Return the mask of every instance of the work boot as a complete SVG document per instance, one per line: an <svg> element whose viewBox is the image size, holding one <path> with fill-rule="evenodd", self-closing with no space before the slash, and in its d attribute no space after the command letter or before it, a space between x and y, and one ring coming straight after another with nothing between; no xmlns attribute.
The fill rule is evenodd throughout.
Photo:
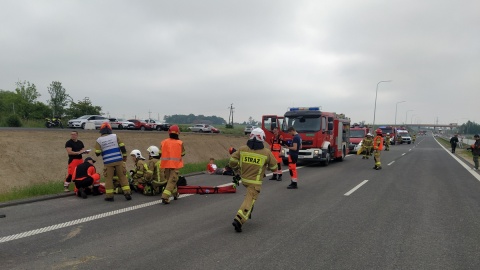
<svg viewBox="0 0 480 270"><path fill-rule="evenodd" d="M77 192L78 192L79 195L80 193L80 197L82 197L84 199L88 198L87 197L87 195L84 188L80 188Z"/></svg>
<svg viewBox="0 0 480 270"><path fill-rule="evenodd" d="M363 155L362 159L366 159L365 155L364 157Z"/></svg>
<svg viewBox="0 0 480 270"><path fill-rule="evenodd" d="M377 168L376 164L373 168L373 169L377 169Z"/></svg>
<svg viewBox="0 0 480 270"><path fill-rule="evenodd" d="M242 224L237 220L235 218L232 224L234 227L236 232L242 232Z"/></svg>
<svg viewBox="0 0 480 270"><path fill-rule="evenodd" d="M170 203L168 199L163 199L162 197L162 204L165 204L166 205Z"/></svg>
<svg viewBox="0 0 480 270"><path fill-rule="evenodd" d="M178 200L178 199L180 195L178 191L175 195L174 193L173 199L174 197L174 200Z"/></svg>
<svg viewBox="0 0 480 270"><path fill-rule="evenodd" d="M271 178L268 179L270 180L277 180L277 174L273 174Z"/></svg>
<svg viewBox="0 0 480 270"><path fill-rule="evenodd" d="M287 189L297 189L298 187L297 186L297 182L293 182L293 180L289 186L287 186Z"/></svg>
<svg viewBox="0 0 480 270"><path fill-rule="evenodd" d="M99 186L94 186L93 188L92 195L95 196L101 195L104 194L100 191L99 190Z"/></svg>
<svg viewBox="0 0 480 270"><path fill-rule="evenodd" d="M383 168L381 166L377 166L376 169L377 170L379 170Z"/></svg>
<svg viewBox="0 0 480 270"><path fill-rule="evenodd" d="M106 201L113 202L114 201L114 197L106 197L104 200Z"/></svg>
<svg viewBox="0 0 480 270"><path fill-rule="evenodd" d="M281 174L279 175L278 176L277 181L282 181L282 174Z"/></svg>
<svg viewBox="0 0 480 270"><path fill-rule="evenodd" d="M131 200L132 198L130 194L124 194L124 195L126 199L127 200Z"/></svg>

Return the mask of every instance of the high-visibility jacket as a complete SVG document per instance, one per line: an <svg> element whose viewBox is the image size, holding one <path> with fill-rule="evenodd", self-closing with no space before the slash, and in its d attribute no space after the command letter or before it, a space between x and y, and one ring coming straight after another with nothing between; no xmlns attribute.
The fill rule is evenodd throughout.
<svg viewBox="0 0 480 270"><path fill-rule="evenodd" d="M374 137L373 144L373 149L375 150L379 150L379 151L383 149L383 137L379 135L378 135Z"/></svg>
<svg viewBox="0 0 480 270"><path fill-rule="evenodd" d="M265 172L266 167L271 171L277 170L277 162L275 158L270 150L266 148L254 150L245 145L239 148L236 152L232 154L228 164L233 168L240 167L240 174L243 183L261 185Z"/></svg>
<svg viewBox="0 0 480 270"><path fill-rule="evenodd" d="M116 134L105 134L97 139L95 147L95 152L97 156L102 155L102 158L105 165L108 164L120 161L122 161L124 156L126 156L126 151L124 143L120 141Z"/></svg>
<svg viewBox="0 0 480 270"><path fill-rule="evenodd" d="M183 160L182 158L185 154L185 150L182 141L177 139L167 138L161 142L160 155L161 153L160 164L160 168L179 169L183 167Z"/></svg>
<svg viewBox="0 0 480 270"><path fill-rule="evenodd" d="M77 181L82 181L89 177L91 177L94 181L94 185L95 185L99 184L100 176L96 171L95 166L94 166L88 162L84 162L76 167L73 174L72 180Z"/></svg>
<svg viewBox="0 0 480 270"><path fill-rule="evenodd" d="M277 135L279 136L274 136L270 141L271 147L271 151L272 153L275 157L277 161L277 163L280 163L282 161L280 155L282 147L281 144L283 140L283 136L281 135Z"/></svg>

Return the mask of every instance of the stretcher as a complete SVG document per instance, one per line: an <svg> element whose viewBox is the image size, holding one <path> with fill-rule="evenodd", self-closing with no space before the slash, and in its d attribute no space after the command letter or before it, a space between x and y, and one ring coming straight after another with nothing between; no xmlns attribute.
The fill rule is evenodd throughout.
<svg viewBox="0 0 480 270"><path fill-rule="evenodd" d="M194 185L178 186L177 188L179 193L182 194L209 194L230 193L236 193L236 189L233 185L223 186L192 186Z"/></svg>

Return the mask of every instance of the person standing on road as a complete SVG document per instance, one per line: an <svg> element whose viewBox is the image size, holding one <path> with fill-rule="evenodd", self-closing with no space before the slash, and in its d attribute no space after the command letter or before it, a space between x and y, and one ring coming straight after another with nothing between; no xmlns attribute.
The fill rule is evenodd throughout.
<svg viewBox="0 0 480 270"><path fill-rule="evenodd" d="M288 133L293 136L292 142L290 143L286 146L289 150L288 161L289 165L289 170L291 178L291 184L286 188L289 189L296 189L298 188L297 184L298 180L297 170L296 165L298 160L299 150L301 149L302 145L302 140L300 136L297 132L294 127L289 127L288 129Z"/></svg>
<svg viewBox="0 0 480 270"><path fill-rule="evenodd" d="M473 156L474 166L473 170L477 170L479 169L479 165L480 147L480 136L477 134L474 135L475 143L471 145L472 154Z"/></svg>
<svg viewBox="0 0 480 270"><path fill-rule="evenodd" d="M367 134L363 140L362 145L363 151L363 155L362 159L369 159L369 158L371 155L373 143L372 135L371 133L367 133Z"/></svg>
<svg viewBox="0 0 480 270"><path fill-rule="evenodd" d="M457 145L459 141L458 136L458 134L456 134L450 139L451 149L452 149L451 152L454 153L455 153L455 150Z"/></svg>
<svg viewBox="0 0 480 270"><path fill-rule="evenodd" d="M178 200L179 194L176 186L179 176L179 169L183 167L183 156L185 155L185 151L183 143L179 138L180 131L178 125L172 125L169 129L169 137L161 142L160 153L160 160L161 176L167 180L167 184L162 194L162 204L170 204L170 198L173 194L174 200Z"/></svg>
<svg viewBox="0 0 480 270"><path fill-rule="evenodd" d="M236 232L242 232L242 225L246 223L251 217L251 213L253 209L255 201L257 200L262 186L262 181L265 174L266 166L273 172L277 169L277 160L270 150L264 146L265 134L261 128L256 128L251 131L247 144L241 147L231 155L229 162L230 167L236 172L240 172L240 177L243 185L246 187L247 191L244 200L236 214L232 224L234 227Z"/></svg>
<svg viewBox="0 0 480 270"><path fill-rule="evenodd" d="M100 130L101 135L97 140L95 146L95 153L97 157L101 155L106 169L105 192L105 201L114 201L114 192L113 177L115 173L118 176L122 190L126 200L131 200L131 190L126 176L123 172L124 172L123 162L126 162L127 158L127 153L125 145L119 138L117 135L112 133L112 129L109 123L107 121L101 125Z"/></svg>
<svg viewBox="0 0 480 270"><path fill-rule="evenodd" d="M64 192L70 192L69 186L72 180L72 176L75 169L78 165L83 163L82 154L90 152L86 149L85 151L83 142L80 140L78 140L78 132L73 130L70 134L72 138L65 143L65 148L68 155L68 164L67 175L64 181Z"/></svg>
<svg viewBox="0 0 480 270"><path fill-rule="evenodd" d="M373 142L373 146L374 154L375 166L372 168L378 170L382 169L381 164L380 158L381 152L380 152L383 148L383 140L382 131L381 129L377 129L376 132L377 135L374 137Z"/></svg>
<svg viewBox="0 0 480 270"><path fill-rule="evenodd" d="M275 158L277 162L277 170L273 172L272 177L268 180L273 180L282 181L282 170L281 165L282 159L280 156L282 146L281 145L283 142L283 137L280 133L278 127L274 127L273 130L274 135L271 140L270 143L271 147L271 151Z"/></svg>
<svg viewBox="0 0 480 270"><path fill-rule="evenodd" d="M390 143L390 133L387 133L385 139L385 151L389 151Z"/></svg>

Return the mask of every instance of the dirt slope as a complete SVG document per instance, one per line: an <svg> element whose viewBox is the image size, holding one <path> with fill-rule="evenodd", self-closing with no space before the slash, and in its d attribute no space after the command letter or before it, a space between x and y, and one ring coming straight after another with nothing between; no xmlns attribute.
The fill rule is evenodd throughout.
<svg viewBox="0 0 480 270"><path fill-rule="evenodd" d="M70 139L71 129L41 131L24 129L14 130L0 130L0 148L4 152L0 156L0 194L6 192L15 186L20 187L35 183L45 182L56 180L63 182L66 172L68 158L64 147L66 141ZM184 143L186 150L185 163L208 161L211 156L217 159L223 159L228 157L228 148L232 146L237 148L246 143L247 137L241 136L230 136L219 134L196 134L184 133L179 136ZM167 132L149 131L142 132L132 131L114 131L123 140L126 145L128 153L134 149L139 149L145 157L149 157L145 150L151 145L159 146L160 142L168 136ZM78 130L79 134L79 139L83 141L87 149L93 149L100 132L91 130ZM100 159L95 157L94 152L83 156L91 156L99 160L96 164L97 171L101 171L104 167ZM127 168L133 168L133 162L129 159L127 163Z"/></svg>

